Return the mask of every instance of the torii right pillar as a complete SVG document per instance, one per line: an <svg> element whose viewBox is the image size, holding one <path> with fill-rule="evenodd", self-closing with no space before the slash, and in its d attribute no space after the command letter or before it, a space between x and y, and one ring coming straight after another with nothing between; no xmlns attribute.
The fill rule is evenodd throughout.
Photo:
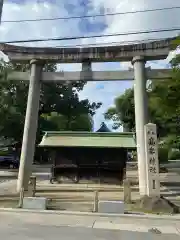
<svg viewBox="0 0 180 240"><path fill-rule="evenodd" d="M147 170L145 146L145 126L148 122L148 102L146 88L146 80L147 82L146 76L145 61L144 57L138 56L137 56L133 58L132 63L134 67L134 91L135 111L136 133L137 152L138 164L139 187L139 192L141 196L147 195Z"/></svg>

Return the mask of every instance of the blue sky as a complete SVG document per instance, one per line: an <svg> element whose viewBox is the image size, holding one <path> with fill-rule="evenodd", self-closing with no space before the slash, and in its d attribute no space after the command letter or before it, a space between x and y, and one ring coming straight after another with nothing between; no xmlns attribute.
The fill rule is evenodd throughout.
<svg viewBox="0 0 180 240"><path fill-rule="evenodd" d="M108 34L156 29L180 27L180 9L176 9L160 12L142 13L125 15L107 16L96 18L65 20L39 22L13 23L2 23L0 30L0 41L30 39L34 38L63 37L78 36L98 34ZM108 13L134 11L147 9L180 6L180 2L176 0L157 0L159 1L145 0L72 0L5 0L2 18L3 21L8 20L16 20L40 18L67 17L75 16L92 15L103 13ZM80 94L80 98L89 98L90 101L100 101L104 104L98 111L94 119L95 123L95 129L97 129L103 120L103 114L114 102L114 98L122 94L128 88L134 83L129 81L125 82L120 82L89 82ZM164 33L137 35L107 37L96 39L88 39L68 41L28 44L31 46L61 46L66 45L100 43L98 44L125 41L141 40L151 38L158 38L174 36L177 32L168 32ZM93 63L93 70L116 70L127 69L132 65L129 63L124 63ZM72 71L81 70L81 64L61 64L58 69ZM169 59L162 61L147 62L147 66L154 68L165 68ZM111 127L112 123L108 122L108 126Z"/></svg>

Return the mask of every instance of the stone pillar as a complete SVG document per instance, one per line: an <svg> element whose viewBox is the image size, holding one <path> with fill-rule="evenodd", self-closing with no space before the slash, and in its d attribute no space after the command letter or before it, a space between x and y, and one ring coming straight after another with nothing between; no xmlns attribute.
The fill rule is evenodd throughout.
<svg viewBox="0 0 180 240"><path fill-rule="evenodd" d="M129 129L126 125L123 125L123 132L131 132Z"/></svg>
<svg viewBox="0 0 180 240"><path fill-rule="evenodd" d="M3 8L4 0L0 0L0 25L1 23L2 14Z"/></svg>
<svg viewBox="0 0 180 240"><path fill-rule="evenodd" d="M160 197L160 186L159 167L158 150L158 146L157 133L156 124L149 123L145 125L145 137L146 157L146 161L147 167L146 171L147 181L147 196L152 197Z"/></svg>
<svg viewBox="0 0 180 240"><path fill-rule="evenodd" d="M38 122L39 102L40 98L40 84L43 65L42 63L35 61L37 60L32 60L31 63L31 73L30 77L29 88L27 104L25 121L24 128L23 138L21 151L20 164L17 185L17 190L19 193L22 187L23 187L25 191L28 190L28 184L31 173L33 160L34 156L36 137L37 128Z"/></svg>
<svg viewBox="0 0 180 240"><path fill-rule="evenodd" d="M145 140L144 127L148 122L148 106L147 102L146 81L146 76L145 61L143 57L138 56L133 58L132 63L134 66L134 89L135 111L136 133L137 152L138 164L139 187L140 195L142 196L146 195L147 191L147 186L146 167L147 169L146 163L145 144Z"/></svg>
<svg viewBox="0 0 180 240"><path fill-rule="evenodd" d="M123 182L124 190L124 203L128 204L131 203L131 184L130 180L126 179L125 178Z"/></svg>
<svg viewBox="0 0 180 240"><path fill-rule="evenodd" d="M82 61L82 70L80 75L80 79L83 81L90 81L88 80L92 81L93 77L92 66L91 62L87 59L86 59Z"/></svg>

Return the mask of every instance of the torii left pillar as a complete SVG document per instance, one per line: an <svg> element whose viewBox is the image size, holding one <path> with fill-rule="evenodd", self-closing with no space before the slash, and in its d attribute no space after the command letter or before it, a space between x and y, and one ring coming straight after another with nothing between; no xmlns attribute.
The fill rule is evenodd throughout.
<svg viewBox="0 0 180 240"><path fill-rule="evenodd" d="M17 185L17 191L20 192L23 187L25 191L28 190L28 184L29 180L32 170L32 165L34 156L36 139L36 135L38 123L38 119L39 105L40 95L41 81L43 65L42 62L38 62L37 60L33 60L30 62L31 66L31 72L30 77L29 88L27 104L25 121L24 128L23 138L21 151L20 164Z"/></svg>

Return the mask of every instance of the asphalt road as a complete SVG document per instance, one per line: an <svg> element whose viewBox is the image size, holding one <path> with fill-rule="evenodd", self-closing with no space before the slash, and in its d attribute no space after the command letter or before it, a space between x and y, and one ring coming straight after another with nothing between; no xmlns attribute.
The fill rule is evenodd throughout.
<svg viewBox="0 0 180 240"><path fill-rule="evenodd" d="M180 239L180 222L170 219L166 220L150 219L123 218L111 217L85 216L58 214L35 213L27 212L29 213L21 212L4 212L0 212L0 239L17 240L48 240L50 239L57 240L61 239L66 240L115 240L160 240L175 240ZM160 232L147 232L153 228L157 228Z"/></svg>
<svg viewBox="0 0 180 240"><path fill-rule="evenodd" d="M61 239L66 240L85 240L83 239L90 240L146 240L170 240L168 239L174 240L178 240L180 237L175 234L162 234L148 233L138 232L124 231L114 230L94 229L81 227L53 226L43 226L32 224L28 225L15 223L17 224L12 224L5 227L0 225L1 239L16 240L48 240L50 239L57 240Z"/></svg>

